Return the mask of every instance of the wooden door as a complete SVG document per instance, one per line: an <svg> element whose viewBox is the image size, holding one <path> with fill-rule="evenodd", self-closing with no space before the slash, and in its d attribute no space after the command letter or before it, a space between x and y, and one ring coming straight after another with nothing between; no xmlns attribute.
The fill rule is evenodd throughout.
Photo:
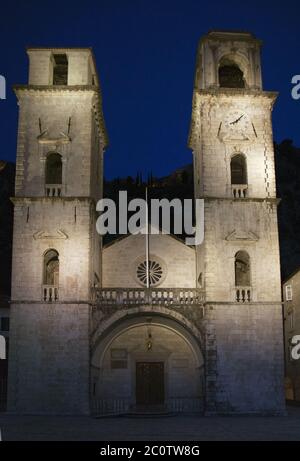
<svg viewBox="0 0 300 461"><path fill-rule="evenodd" d="M139 405L158 405L164 403L164 362L136 362L136 403Z"/></svg>

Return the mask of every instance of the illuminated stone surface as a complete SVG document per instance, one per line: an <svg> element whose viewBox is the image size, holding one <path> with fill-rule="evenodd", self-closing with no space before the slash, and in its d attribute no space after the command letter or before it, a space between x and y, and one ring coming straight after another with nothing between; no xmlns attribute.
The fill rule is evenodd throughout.
<svg viewBox="0 0 300 461"><path fill-rule="evenodd" d="M169 236L153 236L150 254L157 257L163 271L163 277L145 302L136 271L145 253L144 239L140 236L130 236L108 246L102 251L100 238L96 233L95 202L102 196L103 152L107 142L102 113L98 82L90 50L70 50L32 49L28 51L30 59L29 86L16 87L20 110L18 142L15 209L8 408L10 412L27 413L74 414L121 412L136 406L136 365L138 361L164 364L164 403L170 409L203 411L207 414L280 414L284 412L282 322L275 180L271 112L276 94L262 91L260 59L260 43L249 34L211 33L200 42L197 60L191 129L189 143L194 155L195 197L205 199L205 241L195 249ZM46 158L52 151L61 154L63 169L61 184L45 185ZM45 252L54 248L59 255L59 278L54 287L45 283ZM233 181L233 155L240 155L246 165L246 184ZM58 61L64 63L67 55L68 70L63 69L57 77L60 82L67 76L67 86L52 85L52 76ZM236 286L235 264L250 275L248 286ZM237 254L246 254L250 264L236 259ZM190 294L196 287L200 293L196 303ZM110 299L107 294L109 287L116 290ZM239 88L228 87L238 81ZM48 189L53 191L54 197L48 196ZM50 297L58 292L58 300Z"/></svg>

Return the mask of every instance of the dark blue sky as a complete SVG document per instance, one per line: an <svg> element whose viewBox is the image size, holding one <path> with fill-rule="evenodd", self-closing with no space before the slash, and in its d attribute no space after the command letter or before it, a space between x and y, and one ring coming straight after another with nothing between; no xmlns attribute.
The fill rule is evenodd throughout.
<svg viewBox="0 0 300 461"><path fill-rule="evenodd" d="M11 0L8 6L1 4L0 35L0 73L6 77L8 87L7 100L0 102L1 139L0 158L15 161L17 125L17 103L10 86L16 83L26 83L28 67L25 47L29 45L54 46L92 46L95 53L103 92L104 112L110 143L105 155L105 177L135 175L138 169L146 173L151 170L156 175L162 175L191 161L191 152L186 148L191 108L196 50L199 38L212 29L231 29L248 30L264 41L263 54L263 78L265 90L279 90L280 95L274 110L274 135L276 142L289 137L300 147L300 100L294 101L290 96L292 75L300 74L300 2L287 0L279 3L262 0L216 0L212 1L190 0L105 0L77 2L51 0L23 2Z"/></svg>

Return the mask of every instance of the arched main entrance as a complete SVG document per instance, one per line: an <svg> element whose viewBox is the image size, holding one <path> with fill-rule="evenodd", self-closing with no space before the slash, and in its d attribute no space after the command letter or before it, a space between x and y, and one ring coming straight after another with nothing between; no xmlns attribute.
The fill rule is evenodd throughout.
<svg viewBox="0 0 300 461"><path fill-rule="evenodd" d="M126 318L118 322L101 335L95 345L92 355L91 384L92 403L94 410L99 413L120 412L132 409L136 410L151 411L161 409L180 411L202 411L204 394L204 364L199 342L184 326L172 319L157 315L149 314Z"/></svg>

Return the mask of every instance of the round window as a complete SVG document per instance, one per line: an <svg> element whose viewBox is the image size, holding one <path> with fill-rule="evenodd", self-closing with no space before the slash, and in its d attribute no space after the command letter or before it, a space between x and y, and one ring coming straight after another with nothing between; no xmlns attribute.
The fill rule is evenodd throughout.
<svg viewBox="0 0 300 461"><path fill-rule="evenodd" d="M153 287L157 285L162 281L164 274L163 268L161 263L153 259L149 259L149 285ZM147 286L147 264L146 260L144 260L138 264L136 271L136 275L139 282L145 286Z"/></svg>

